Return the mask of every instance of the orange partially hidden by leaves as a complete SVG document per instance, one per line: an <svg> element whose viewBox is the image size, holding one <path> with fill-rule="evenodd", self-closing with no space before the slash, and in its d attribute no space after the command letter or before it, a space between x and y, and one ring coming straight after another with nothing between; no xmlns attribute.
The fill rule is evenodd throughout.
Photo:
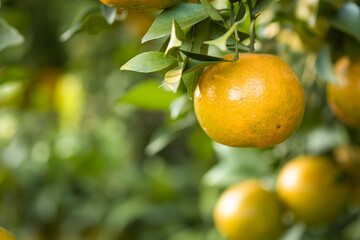
<svg viewBox="0 0 360 240"><path fill-rule="evenodd" d="M303 89L297 77L287 64L277 57L272 55L248 53L241 53L238 60L234 62L224 62L213 65L204 71L195 90L194 104L197 117L200 124L206 133L215 141L225 145L237 147L255 147L259 148L270 147L280 143L289 138L297 129L301 123L304 114L305 102ZM230 60L235 55L229 55L224 58Z"/></svg>
<svg viewBox="0 0 360 240"><path fill-rule="evenodd" d="M294 215L296 219L304 222L308 224L317 226L327 224L331 222L337 218L345 208L350 197L352 185L344 171L328 158L316 156L304 155L296 158L285 164L279 173L276 184L276 190L280 198Z"/></svg>
<svg viewBox="0 0 360 240"><path fill-rule="evenodd" d="M257 180L249 180L232 186L222 194L215 207L214 216L215 225L220 232L229 240L276 240L281 234L283 229L283 225L281 220L283 212L282 207L276 195L272 192L266 190L261 182Z"/></svg>
<svg viewBox="0 0 360 240"><path fill-rule="evenodd" d="M9 232L5 229L1 227L0 228L0 239L3 240L16 240L16 238Z"/></svg>
<svg viewBox="0 0 360 240"><path fill-rule="evenodd" d="M111 7L123 9L128 10L159 10L164 9L173 5L178 2L180 1L176 0L99 0L102 2L107 5Z"/></svg>
<svg viewBox="0 0 360 240"><path fill-rule="evenodd" d="M327 88L327 97L330 108L337 117L348 125L354 127L360 127L360 58L352 62L348 57L342 57L335 65L335 73L337 81L337 84L328 83Z"/></svg>

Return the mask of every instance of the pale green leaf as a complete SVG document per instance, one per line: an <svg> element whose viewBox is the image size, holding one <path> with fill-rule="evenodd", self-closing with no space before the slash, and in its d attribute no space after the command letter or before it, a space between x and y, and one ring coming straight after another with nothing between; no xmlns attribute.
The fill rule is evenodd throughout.
<svg viewBox="0 0 360 240"><path fill-rule="evenodd" d="M230 37L234 32L236 29L237 25L236 21L227 32L222 36L216 39L209 41L203 42L206 44L215 46L221 50L222 51L226 51L227 49L227 42Z"/></svg>
<svg viewBox="0 0 360 240"><path fill-rule="evenodd" d="M121 70L125 70L132 71L147 73L151 72L155 72L166 68L169 67L177 62L177 61L173 56L167 55L165 57L165 54L161 52L146 52L136 56L121 67Z"/></svg>

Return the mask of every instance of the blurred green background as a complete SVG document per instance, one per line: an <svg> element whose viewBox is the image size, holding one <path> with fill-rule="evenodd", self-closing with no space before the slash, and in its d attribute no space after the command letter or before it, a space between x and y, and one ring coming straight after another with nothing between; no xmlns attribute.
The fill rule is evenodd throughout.
<svg viewBox="0 0 360 240"><path fill-rule="evenodd" d="M273 185L280 164L300 154L332 154L333 149L344 144L360 144L359 130L349 128L335 118L327 106L325 94L325 83L317 78L314 66L320 48L326 41L333 51L333 58L360 51L360 46L355 37L330 24L329 16L345 2L341 1L315 1L322 8L310 11L308 16L293 15L308 1L279 1L260 16L258 26L258 50L278 55L289 63L302 81L307 99L305 118L298 132L286 142L269 149L240 149L226 147L212 142L197 124L192 105L184 86L175 94L160 88L163 79L157 74L143 74L121 71L119 67L140 52L159 49L163 40L141 44L141 38L151 24L157 13L128 13L119 11L113 24L108 24L102 14L101 4L95 0L1 0L0 17L24 36L24 43L0 51L0 225L11 231L21 240L117 240L216 240L223 239L213 227L212 210L219 195L227 186L249 178L261 178ZM306 229L301 225L295 225L283 238L288 240L305 239L330 239L322 236L330 229ZM333 232L333 239L360 240L360 220L355 219L339 230ZM343 219L359 210L355 208L344 213ZM217 50L209 49L214 54L222 55Z"/></svg>

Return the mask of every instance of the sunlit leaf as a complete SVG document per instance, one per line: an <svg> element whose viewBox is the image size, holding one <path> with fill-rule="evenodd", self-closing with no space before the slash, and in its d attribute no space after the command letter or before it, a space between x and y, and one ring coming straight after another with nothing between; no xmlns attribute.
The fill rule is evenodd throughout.
<svg viewBox="0 0 360 240"><path fill-rule="evenodd" d="M322 80L329 82L336 83L336 80L333 68L332 59L331 61L330 51L328 46L323 46L325 47L322 47L319 53L315 62L315 67L317 76Z"/></svg>
<svg viewBox="0 0 360 240"><path fill-rule="evenodd" d="M226 51L227 49L227 42L229 38L234 32L237 26L237 25L236 21L229 30L222 36L216 39L209 41L204 42L204 44L212 45L217 47L218 48L222 51Z"/></svg>
<svg viewBox="0 0 360 240"><path fill-rule="evenodd" d="M191 4L185 3L183 4L178 4L166 9L157 17L147 33L145 35L142 40L142 42L146 42L151 40L160 38L171 34L172 26L172 19L176 19L182 30L190 27L197 23L198 23L209 17L209 16L205 11L203 7L199 4Z"/></svg>
<svg viewBox="0 0 360 240"><path fill-rule="evenodd" d="M165 54L161 52L146 52L136 56L129 61L124 65L121 68L121 70L125 70L132 71L147 73L151 72L155 72L166 68L172 65L178 61L172 56L168 55L165 56Z"/></svg>
<svg viewBox="0 0 360 240"><path fill-rule="evenodd" d="M360 41L360 8L356 3L352 2L346 2L339 8L337 12L335 17L330 20L331 24L336 28L354 37L359 41Z"/></svg>
<svg viewBox="0 0 360 240"><path fill-rule="evenodd" d="M24 37L13 27L7 23L4 19L0 18L0 51L4 49L9 47L18 45L23 43L24 41Z"/></svg>
<svg viewBox="0 0 360 240"><path fill-rule="evenodd" d="M209 14L210 18L216 21L224 21L223 17L219 14L219 13L208 0L200 0L201 3L207 13Z"/></svg>
<svg viewBox="0 0 360 240"><path fill-rule="evenodd" d="M173 19L172 31L169 43L165 52L166 56L171 49L181 47L183 43L182 40L185 40L185 35L179 24L177 23L175 19Z"/></svg>
<svg viewBox="0 0 360 240"><path fill-rule="evenodd" d="M135 86L131 89L123 96L119 100L119 102L127 103L137 107L141 109L148 110L160 110L164 111L168 110L170 105L173 100L180 96L179 94L175 94L171 92L165 90L161 88L159 82L154 80L150 80L148 81L142 82Z"/></svg>
<svg viewBox="0 0 360 240"><path fill-rule="evenodd" d="M167 72L165 76L165 83L171 91L176 92L179 86L181 80L182 74L182 72L184 68L184 63L182 62L179 66Z"/></svg>

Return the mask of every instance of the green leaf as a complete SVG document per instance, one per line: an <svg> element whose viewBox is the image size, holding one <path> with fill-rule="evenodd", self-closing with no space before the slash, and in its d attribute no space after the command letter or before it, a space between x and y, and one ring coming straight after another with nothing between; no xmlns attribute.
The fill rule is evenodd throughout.
<svg viewBox="0 0 360 240"><path fill-rule="evenodd" d="M227 49L227 42L230 37L234 32L236 29L237 25L236 21L227 32L222 36L216 39L209 41L204 42L204 44L212 45L217 47L218 48L222 51L226 51Z"/></svg>
<svg viewBox="0 0 360 240"><path fill-rule="evenodd" d="M227 61L222 58L211 56L199 53L191 52L183 50L179 50L187 56L193 59L200 61L204 61L223 62Z"/></svg>
<svg viewBox="0 0 360 240"><path fill-rule="evenodd" d="M178 48L182 46L183 43L182 40L185 40L186 37L183 31L174 18L173 20L172 31L169 43L165 52L165 55L167 55L170 50L174 48Z"/></svg>
<svg viewBox="0 0 360 240"><path fill-rule="evenodd" d="M206 12L207 12L211 19L212 19L216 21L223 21L224 23L224 19L223 18L219 13L208 0L200 0L200 1Z"/></svg>
<svg viewBox="0 0 360 240"><path fill-rule="evenodd" d="M336 28L354 37L359 41L360 41L360 9L358 5L352 2L347 2L342 5L338 10L335 17L330 20L330 23Z"/></svg>
<svg viewBox="0 0 360 240"><path fill-rule="evenodd" d="M177 61L173 56L167 55L165 57L165 54L161 52L146 52L136 56L121 67L121 70L125 70L132 71L147 73L151 72L155 72L166 68L176 63Z"/></svg>
<svg viewBox="0 0 360 240"><path fill-rule="evenodd" d="M261 12L274 3L280 0L258 0L256 3L252 14L255 15Z"/></svg>
<svg viewBox="0 0 360 240"><path fill-rule="evenodd" d="M159 87L159 82L154 80L148 80L150 81L145 81L138 84L131 89L123 96L119 100L119 102L128 103L137 107L141 109L148 110L159 110L164 111L168 110L170 105L173 100L180 96L179 94L175 94L165 90Z"/></svg>
<svg viewBox="0 0 360 240"><path fill-rule="evenodd" d="M178 4L166 9L157 17L147 33L145 35L142 40L142 43L152 40L167 36L171 34L172 26L172 19L175 19L180 25L181 29L185 29L190 27L197 23L198 23L209 17L209 16L205 11L203 7L199 4L191 4L186 3L182 4Z"/></svg>
<svg viewBox="0 0 360 240"><path fill-rule="evenodd" d="M196 53L207 54L208 50L208 46L207 45L203 45L203 42L207 40L209 38L211 22L210 19L208 19L194 26L194 40L192 45L191 52ZM185 74L183 72L183 76L182 78L185 85L187 89L188 96L191 100L193 98L194 92L199 79L203 71L203 68L199 68L194 71L189 72Z"/></svg>
<svg viewBox="0 0 360 240"><path fill-rule="evenodd" d="M4 50L6 48L18 45L23 43L24 42L24 38L17 30L7 23L4 19L0 18L0 51Z"/></svg>
<svg viewBox="0 0 360 240"><path fill-rule="evenodd" d="M239 6L239 9L236 16L235 21L238 22L242 20L245 16L246 12L246 8L244 4L242 2Z"/></svg>
<svg viewBox="0 0 360 240"><path fill-rule="evenodd" d="M323 46L320 50L318 54L317 58L315 62L315 67L317 76L322 80L329 82L336 83L336 80L335 75L333 70L333 66L330 54L330 51L328 46Z"/></svg>
<svg viewBox="0 0 360 240"><path fill-rule="evenodd" d="M115 19L116 19L117 9L115 8L110 7L104 4L102 4L101 7L101 12L103 16L106 20L109 25L110 23L110 25L114 23Z"/></svg>
<svg viewBox="0 0 360 240"><path fill-rule="evenodd" d="M85 17L83 22L82 25L82 29L86 32L92 35L95 35L100 33L108 28L109 26L108 22L107 22L101 14L97 13L93 14L90 14Z"/></svg>
<svg viewBox="0 0 360 240"><path fill-rule="evenodd" d="M181 80L182 74L184 67L184 63L182 62L179 66L167 72L164 79L165 80L165 84L167 85L169 89L175 93L176 93L179 86Z"/></svg>

